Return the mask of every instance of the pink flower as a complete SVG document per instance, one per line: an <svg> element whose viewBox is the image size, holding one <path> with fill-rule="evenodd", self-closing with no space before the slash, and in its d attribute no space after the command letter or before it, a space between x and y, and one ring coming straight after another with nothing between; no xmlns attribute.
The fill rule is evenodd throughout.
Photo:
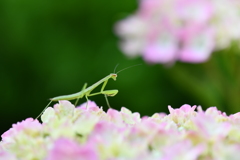
<svg viewBox="0 0 240 160"><path fill-rule="evenodd" d="M14 154L10 154L9 152L3 150L3 149L0 144L0 160L17 160L17 159Z"/></svg>
<svg viewBox="0 0 240 160"><path fill-rule="evenodd" d="M225 159L234 160L239 160L240 154L240 147L239 143L233 144L226 144L221 142L223 141L220 141L216 143L213 146L213 150L212 155L213 159L220 160L227 160Z"/></svg>
<svg viewBox="0 0 240 160"><path fill-rule="evenodd" d="M5 151L9 153L7 156L9 156L10 155L12 158L11 154L15 156L19 159L27 159L25 160L32 159L30 158L35 159L32 157L37 157L37 159L41 159L44 157L46 146L46 142L42 136L43 134L43 128L42 124L40 124L38 120L35 120L31 118L28 118L25 120L12 125L12 128L5 132L2 136L2 142L0 143L1 147L3 147Z"/></svg>
<svg viewBox="0 0 240 160"><path fill-rule="evenodd" d="M38 132L42 129L42 125L41 124L38 120L34 120L33 118L26 118L28 119L21 121L23 122L17 122L17 123L12 125L12 128L11 128L7 131L1 135L3 143L11 143L15 141L14 138L15 137L20 136L18 135L22 132L26 132L25 133L33 135L38 134Z"/></svg>
<svg viewBox="0 0 240 160"><path fill-rule="evenodd" d="M170 64L178 60L181 61L191 63L201 63L207 61L211 55L213 51L228 47L230 43L234 40L240 41L240 13L238 12L240 8L240 2L233 0L223 0L219 2L218 0L143 0L139 0L139 8L134 14L117 23L116 28L116 32L122 39L120 47L128 57L142 56L147 63L159 63Z"/></svg>
<svg viewBox="0 0 240 160"><path fill-rule="evenodd" d="M136 112L134 113L133 113L128 109L124 107L122 107L120 112L123 120L126 124L133 125L141 121L140 114Z"/></svg>
<svg viewBox="0 0 240 160"><path fill-rule="evenodd" d="M59 117L63 117L68 116L70 117L73 116L74 112L75 106L68 101L64 100L60 100L62 101L59 101L59 103L54 105L54 109L57 116L58 115Z"/></svg>
<svg viewBox="0 0 240 160"><path fill-rule="evenodd" d="M182 141L170 146L163 149L163 155L162 159L165 160L197 160L200 155L202 154L206 147L207 146L201 145L193 146L191 142L192 141Z"/></svg>
<svg viewBox="0 0 240 160"><path fill-rule="evenodd" d="M153 40L153 41L148 43L148 44L143 51L144 51L143 57L147 62L152 63L167 63L174 62L178 57L177 58L178 46L178 41L174 35L169 34L165 33L165 34L160 35Z"/></svg>
<svg viewBox="0 0 240 160"><path fill-rule="evenodd" d="M14 160L18 159L31 160L35 159L44 160L96 160L100 159L115 160L126 159L137 160L141 159L148 160L182 160L205 159L232 159L239 159L240 139L240 113L228 116L223 112L219 111L216 107L210 107L204 112L200 106L191 106L186 104L176 109L168 106L170 114L157 113L150 117L147 116L141 117L138 112L133 113L128 109L122 106L121 111L110 109L106 113L93 102L88 101L88 108L86 108L86 103L76 108L68 101L61 101L53 107L49 107L42 116L43 124L30 118L16 124L10 129L2 135L2 140L0 143L0 160Z"/></svg>
<svg viewBox="0 0 240 160"><path fill-rule="evenodd" d="M88 141L88 143L94 144L98 149L98 150L101 154L101 159L113 159L119 157L121 160L121 158L126 159L130 159L135 156L138 152L139 148L135 147L137 146L132 146L130 142L126 139L126 135L128 135L129 134L128 127L120 127L111 122L103 121L102 121L97 124L96 124L94 129L90 135Z"/></svg>
<svg viewBox="0 0 240 160"><path fill-rule="evenodd" d="M102 143L106 145L107 144L115 143L114 142L114 140L117 136L119 134L125 130L119 127L114 125L114 123L112 123L105 121L100 121L102 122L98 122L95 126L89 137L89 140L94 143L96 144L98 143L102 144Z"/></svg>
<svg viewBox="0 0 240 160"><path fill-rule="evenodd" d="M177 113L175 114L182 113L190 113L190 114L194 113L194 109L195 110L197 106L195 104L192 108L190 105L186 104L184 105L183 105L178 109L174 109L170 106L168 106L168 107L170 114L174 114Z"/></svg>
<svg viewBox="0 0 240 160"><path fill-rule="evenodd" d="M196 115L196 112L194 111L197 106L190 107L192 106L186 104L182 106L178 109L174 109L170 106L168 106L169 112L170 112L169 116L171 120L172 119L176 124L181 125L182 125Z"/></svg>
<svg viewBox="0 0 240 160"><path fill-rule="evenodd" d="M207 115L203 112L199 112L196 117L193 118L193 120L197 128L198 135L201 136L202 136L203 139L208 140L208 139L214 141L218 141L223 139L228 135L231 128L231 127L230 123L226 122L218 123L216 118L209 115Z"/></svg>
<svg viewBox="0 0 240 160"><path fill-rule="evenodd" d="M87 101L89 102L86 102L82 104L81 105L76 107L78 110L89 111L98 111L99 109L99 108L96 104L96 103L92 101Z"/></svg>
<svg viewBox="0 0 240 160"><path fill-rule="evenodd" d="M59 138L58 141L57 139L53 145L53 148L51 149L49 154L46 160L97 160L99 159L95 150L93 147L93 146L86 144L83 146L81 146L75 142L71 140L64 138Z"/></svg>
<svg viewBox="0 0 240 160"><path fill-rule="evenodd" d="M210 108L206 109L205 114L208 115L213 116L211 117L217 118L218 116L227 117L226 113L224 111L223 113L220 111L215 107L208 107Z"/></svg>
<svg viewBox="0 0 240 160"><path fill-rule="evenodd" d="M229 116L230 121L234 123L239 124L240 122L240 112L233 114Z"/></svg>
<svg viewBox="0 0 240 160"><path fill-rule="evenodd" d="M199 23L203 24L208 22L212 16L213 14L214 7L211 1L207 0L176 0L176 8L175 8L178 14L178 17L184 22L188 24L189 23Z"/></svg>
<svg viewBox="0 0 240 160"><path fill-rule="evenodd" d="M120 112L114 109L110 108L109 108L107 112L107 114L109 117L111 122L116 123L114 124L121 126L119 125L123 125L123 120Z"/></svg>
<svg viewBox="0 0 240 160"><path fill-rule="evenodd" d="M183 40L183 46L179 53L179 59L184 62L193 62L197 63L207 61L211 54L214 48L215 44L214 40L214 36L213 32L209 29L205 30L197 31L196 32L188 37L185 37L185 40Z"/></svg>

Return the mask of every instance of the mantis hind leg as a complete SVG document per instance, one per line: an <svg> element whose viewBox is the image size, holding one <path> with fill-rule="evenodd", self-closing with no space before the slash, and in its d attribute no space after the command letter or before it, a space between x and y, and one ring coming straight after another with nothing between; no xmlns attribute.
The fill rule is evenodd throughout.
<svg viewBox="0 0 240 160"><path fill-rule="evenodd" d="M51 103L53 101L51 100L43 110L35 119L38 119L44 112Z"/></svg>
<svg viewBox="0 0 240 160"><path fill-rule="evenodd" d="M87 83L85 83L81 91L85 90L87 86ZM80 98L77 98L75 102L75 106L76 106Z"/></svg>

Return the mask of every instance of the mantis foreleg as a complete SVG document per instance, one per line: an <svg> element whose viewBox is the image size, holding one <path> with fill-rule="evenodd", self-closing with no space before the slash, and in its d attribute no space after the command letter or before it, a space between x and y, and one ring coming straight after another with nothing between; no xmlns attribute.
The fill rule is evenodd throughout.
<svg viewBox="0 0 240 160"><path fill-rule="evenodd" d="M106 94L104 94L106 102L109 108L111 108L111 106L110 105Z"/></svg>
<svg viewBox="0 0 240 160"><path fill-rule="evenodd" d="M107 79L103 84L100 92L95 93L87 95L88 96L92 96L100 94L103 94L105 96L106 102L109 108L111 108L109 102L107 98L107 96L113 96L117 94L118 92L118 90L105 90L104 92L104 89L108 81Z"/></svg>

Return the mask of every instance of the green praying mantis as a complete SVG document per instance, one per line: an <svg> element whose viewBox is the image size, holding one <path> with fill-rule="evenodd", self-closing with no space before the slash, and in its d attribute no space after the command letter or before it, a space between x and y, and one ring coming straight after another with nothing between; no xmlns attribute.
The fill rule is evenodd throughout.
<svg viewBox="0 0 240 160"><path fill-rule="evenodd" d="M115 71L118 65L117 64L114 70L114 73L112 73L103 78L87 88L87 83L85 83L81 91L76 93L67 95L59 96L55 97L50 99L50 101L44 109L36 118L37 120L47 108L53 101L66 100L72 100L76 99L75 106L76 106L80 98L81 98L85 97L87 101L86 108L88 104L88 97L97 95L102 94L105 96L106 102L109 108L111 108L108 101L107 96L115 96L118 92L119 91L115 89L113 90L104 90L107 84L109 79L114 79L112 80L116 81L117 75L119 73L124 70L140 65L142 64L137 64L123 69L115 73ZM97 87L102 84L103 83L102 87L101 88L100 92L92 93L91 92Z"/></svg>

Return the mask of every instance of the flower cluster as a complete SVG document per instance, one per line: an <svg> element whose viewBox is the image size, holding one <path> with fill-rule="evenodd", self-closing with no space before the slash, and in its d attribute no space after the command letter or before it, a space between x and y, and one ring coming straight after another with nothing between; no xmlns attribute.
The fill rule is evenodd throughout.
<svg viewBox="0 0 240 160"><path fill-rule="evenodd" d="M222 49L228 47L233 40L240 40L240 0L139 0L139 7L136 13L117 23L116 28L116 32L123 40L120 45L122 50L130 57L134 57L140 54L148 63L171 63L177 60L192 63L200 63L206 61L214 50Z"/></svg>
<svg viewBox="0 0 240 160"><path fill-rule="evenodd" d="M216 107L211 107L204 111L200 107L187 105L184 105L178 109L174 109L169 106L169 110L170 114L161 113L157 113L150 117L140 117L139 113L133 113L124 107L119 111L110 108L106 113L93 102L89 101L86 109L86 103L76 108L68 101L60 101L53 107L48 107L41 117L42 123L37 120L30 118L16 124L2 135L2 140L0 144L0 160L98 160L137 160L141 159L148 160L224 160L230 159L235 160L239 159L240 155L240 112L229 116L224 113L218 111Z"/></svg>

